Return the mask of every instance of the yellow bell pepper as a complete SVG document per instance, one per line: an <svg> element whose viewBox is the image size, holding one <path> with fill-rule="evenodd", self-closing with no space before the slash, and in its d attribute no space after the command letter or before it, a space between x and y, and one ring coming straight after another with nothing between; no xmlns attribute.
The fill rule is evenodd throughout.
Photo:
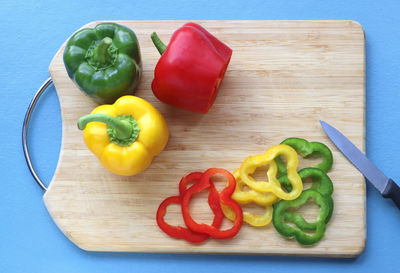
<svg viewBox="0 0 400 273"><path fill-rule="evenodd" d="M280 145L274 146L267 150L265 154L262 155L250 156L243 162L239 170L240 179L248 186L254 190L266 193L273 193L278 197L285 200L292 200L297 198L301 193L303 189L303 183L297 171L298 163L298 156L295 150L291 147L281 143ZM283 190L277 178L277 165L274 159L282 154L286 158L287 164L287 175L292 187L292 191L288 192ZM267 173L268 181L257 181L250 175L255 172L256 168L261 166L265 166L268 165L269 169Z"/></svg>
<svg viewBox="0 0 400 273"><path fill-rule="evenodd" d="M113 105L102 105L97 107L88 115L81 117L78 122L78 128L83 130L85 142L90 151L94 153L98 158L103 166L110 171L118 175L129 176L137 174L145 170L150 164L153 158L163 150L167 144L169 135L167 123L159 111L148 102L138 97L129 95L119 98Z"/></svg>

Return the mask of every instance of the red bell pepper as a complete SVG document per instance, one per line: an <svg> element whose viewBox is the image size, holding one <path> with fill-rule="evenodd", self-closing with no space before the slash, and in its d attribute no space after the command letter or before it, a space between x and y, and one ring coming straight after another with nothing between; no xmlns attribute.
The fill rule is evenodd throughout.
<svg viewBox="0 0 400 273"><path fill-rule="evenodd" d="M199 182L202 174L201 172L194 172L182 178L179 184L179 188L180 196L172 196L165 199L160 205L157 211L156 219L159 227L168 235L174 238L183 239L189 242L196 243L200 243L208 239L209 235L203 233L199 233L191 230L187 228L179 226L172 226L165 222L164 217L166 214L167 207L171 204L176 204L181 205L181 198L187 188L187 184L191 182L195 185ZM211 208L215 207L219 202L219 197L218 193L215 188L209 192L208 202ZM219 213L214 215L214 219L212 224L215 228L219 228L222 222L224 215Z"/></svg>
<svg viewBox="0 0 400 273"><path fill-rule="evenodd" d="M162 101L168 104L195 112L203 113L207 113L213 104L231 57L232 53L231 49L198 24L192 23L187 23L174 32L167 48L154 32L151 37L161 56L156 66L154 74L154 79L152 83L152 89L155 96Z"/></svg>
<svg viewBox="0 0 400 273"><path fill-rule="evenodd" d="M223 169L211 168L204 172L199 181L184 192L181 201L182 214L187 227L193 231L207 234L216 239L226 239L231 238L239 232L243 222L243 215L241 207L231 198L236 186L236 182L235 179L231 173ZM215 191L215 187L211 180L211 177L216 174L221 174L228 179L228 184L219 195L218 202L213 204L209 202L211 208L216 216L223 215L220 202L232 208L236 215L232 228L225 230L220 230L219 228L212 225L200 224L194 221L190 215L189 210L189 204L190 200L194 194L208 188L210 189L210 194Z"/></svg>

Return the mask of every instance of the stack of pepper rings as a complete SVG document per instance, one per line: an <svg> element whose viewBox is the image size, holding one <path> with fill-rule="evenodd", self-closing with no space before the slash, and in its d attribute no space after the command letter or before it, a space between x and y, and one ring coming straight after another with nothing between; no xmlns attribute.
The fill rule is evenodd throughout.
<svg viewBox="0 0 400 273"><path fill-rule="evenodd" d="M298 173L303 182L307 179L311 179L312 183L310 188L305 190L294 200L281 200L273 205L274 209L273 217L272 221L275 228L281 235L287 238L295 238L298 243L306 246L313 245L322 239L325 233L326 227L333 213L334 203L331 196L333 192L333 185L331 180L326 173L332 168L333 162L333 157L331 152L327 146L318 142L309 142L300 138L289 138L281 143L294 148L298 154L304 158L310 156L322 157L322 162L312 167L301 169ZM308 222L299 214L292 211L306 204L311 199L319 208L318 216L316 221L311 223ZM284 188L288 191L293 191L290 183L289 170L285 171L285 166L279 158L274 159L278 165L279 181ZM289 225L288 222L294 223L294 226Z"/></svg>
<svg viewBox="0 0 400 273"><path fill-rule="evenodd" d="M333 185L326 173L331 169L333 162L332 153L326 145L318 142L309 142L300 138L288 138L279 145L269 148L264 155L248 156L239 168L231 174L226 170L213 168L203 173L198 172L192 173L182 178L179 185L179 196L169 197L162 202L157 212L157 223L164 232L172 237L183 239L193 243L200 243L211 237L218 239L229 239L238 233L243 221L252 226L260 227L268 225L272 221L275 228L281 235L287 238L294 238L302 245L312 245L318 242L324 235L327 224L333 214L333 200L331 196L333 192ZM210 207L214 213L214 219L212 225L199 224L190 217L189 210L189 202L194 193L199 192L205 189L209 189L208 202ZM187 228L167 224L164 220L167 206L173 203L180 204L184 220ZM308 222L299 214L293 211L306 204L310 200L320 207L316 222ZM322 157L322 162L314 166L297 171L299 161L298 154L304 158L311 156L316 157ZM210 178L217 173L221 174L228 179L227 186L219 194ZM242 209L241 206L253 202L266 208L263 215L255 215ZM269 181L256 181L252 176L256 169L263 166L268 166L267 176ZM234 223L232 228L225 230L219 230L224 215ZM312 184L310 188L303 191L303 182L307 179L312 179ZM189 182L194 183L191 187L187 188ZM285 158L286 164L282 162L281 157ZM249 190L244 190L246 185ZM290 221L293 225L288 224Z"/></svg>
<svg viewBox="0 0 400 273"><path fill-rule="evenodd" d="M241 207L231 198L236 186L235 179L231 173L223 169L212 168L207 170L203 173L199 172L194 172L182 178L179 184L179 196L175 196L169 197L162 202L159 207L157 213L157 223L162 230L167 234L172 237L186 240L193 243L200 243L211 237L218 239L226 239L231 238L238 233L243 223ZM199 224L193 220L189 212L189 203L194 194L198 193L205 189L209 189L208 199L208 203L214 214L214 218L211 225L203 224ZM188 228L170 225L163 220L166 213L166 209L171 204L177 204L181 205L182 213L185 223ZM221 203L231 208L236 216L233 226L227 230L219 230L224 216L221 208ZM227 185L219 194L210 178L217 174L222 174L228 181ZM188 183L194 184L187 189Z"/></svg>

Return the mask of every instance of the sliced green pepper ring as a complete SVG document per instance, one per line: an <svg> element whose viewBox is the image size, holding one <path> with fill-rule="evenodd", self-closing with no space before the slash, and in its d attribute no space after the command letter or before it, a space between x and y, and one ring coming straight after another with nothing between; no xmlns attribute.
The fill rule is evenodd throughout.
<svg viewBox="0 0 400 273"><path fill-rule="evenodd" d="M331 180L327 174L322 170L317 168L309 167L310 168L305 168L299 171L298 173L304 184L305 179L310 178L312 179L312 184L310 188L319 192L323 195L327 197L327 201L330 208L328 216L326 220L328 222L332 216L334 205L333 199L330 197L333 192L333 184ZM278 178L278 180L286 190L291 191L291 185L286 175L285 175Z"/></svg>
<svg viewBox="0 0 400 273"><path fill-rule="evenodd" d="M285 144L291 146L299 154L304 158L311 157L321 157L323 161L312 167L318 168L326 172L327 172L332 168L333 162L333 157L332 153L328 147L324 144L319 142L308 142L307 140L300 138L292 138L288 138L281 142L281 144ZM279 157L275 159L278 167L278 174L283 175L287 173L286 167L282 160Z"/></svg>
<svg viewBox="0 0 400 273"><path fill-rule="evenodd" d="M304 219L300 214L289 211L286 211L284 216L286 220L293 222L296 226L300 227L304 230L311 231L316 229L316 222L309 222ZM333 209L333 200L331 196L324 196L326 200L330 207L330 210L327 217L325 221L327 225L332 215Z"/></svg>
<svg viewBox="0 0 400 273"><path fill-rule="evenodd" d="M302 193L296 200L282 200L274 204L273 223L276 230L283 236L289 238L295 238L299 244L308 246L316 243L324 236L326 228L326 219L328 219L330 207L326 197L319 192L313 189L309 189L302 192ZM309 201L311 199L320 207L317 219L315 223L309 223L304 220L303 224L297 213L288 211L288 209L297 209ZM288 224L287 221L291 221L296 225L294 227ZM311 234L307 233L306 231L315 231Z"/></svg>
<svg viewBox="0 0 400 273"><path fill-rule="evenodd" d="M326 195L331 195L333 192L333 185L331 180L327 174L323 171L320 169L313 167L309 167L307 168L301 169L298 173L304 184L304 180L308 178L311 178L313 183L312 184L311 189L318 190L321 194ZM280 176L278 180L284 188L288 191L291 191L292 186L291 185L288 179L287 175Z"/></svg>

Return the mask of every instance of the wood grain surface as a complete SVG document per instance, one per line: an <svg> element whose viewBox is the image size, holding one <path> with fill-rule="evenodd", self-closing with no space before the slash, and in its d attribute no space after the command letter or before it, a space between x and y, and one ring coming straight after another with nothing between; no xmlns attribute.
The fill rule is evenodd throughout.
<svg viewBox="0 0 400 273"><path fill-rule="evenodd" d="M359 255L365 247L366 232L365 183L363 176L352 166L327 138L319 124L319 119L324 120L339 129L361 149L365 147L365 52L364 33L362 27L354 21L197 21L233 49L233 56L213 107L207 115L193 113L163 104L153 96L151 89L154 68L159 56L150 39L151 32L156 30L163 41L168 42L173 31L183 25L183 21L121 21L117 23L133 28L140 42L143 62L143 75L136 95L148 100L164 115L169 126L170 139L166 148L145 172L133 177L121 177L106 171L84 144L82 132L75 126L79 117L89 113L96 105L77 88L67 75L62 59L64 45L57 53L51 63L49 70L59 97L62 114L62 146L57 169L44 198L46 206L55 223L70 240L82 249L93 251L149 252L218 253L351 257ZM193 171L203 171L211 167L221 167L233 172L247 156L264 153L268 148L279 143L286 138L293 136L326 143L334 153L334 166L329 174L334 184L335 209L324 238L315 246L303 247L280 236L271 224L263 228L254 228L245 224L237 236L229 240L209 240L199 246L167 237L157 226L155 217L158 206L165 197L178 194L178 183L181 177ZM204 192L191 205L194 219L207 222L211 220ZM173 206L168 211L167 220L172 224L183 224L179 207ZM302 211L310 221L316 217L316 207L308 204ZM301 160L301 167L311 164L310 160ZM101 22L93 22L84 27L92 27ZM255 212L261 212L260 208L248 207ZM230 223L226 221L223 226L229 227Z"/></svg>

